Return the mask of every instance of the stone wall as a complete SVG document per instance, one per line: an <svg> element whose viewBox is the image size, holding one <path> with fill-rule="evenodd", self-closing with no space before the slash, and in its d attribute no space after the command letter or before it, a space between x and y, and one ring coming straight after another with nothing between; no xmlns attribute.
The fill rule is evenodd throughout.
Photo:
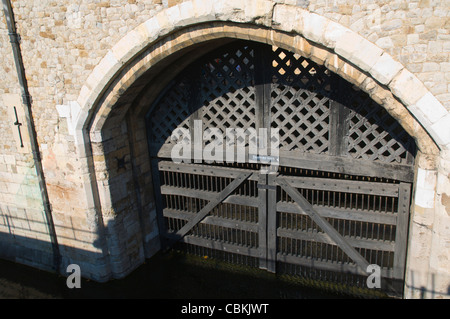
<svg viewBox="0 0 450 319"><path fill-rule="evenodd" d="M84 276L101 281L126 275L158 248L152 240L155 236L155 221L152 214L142 216L138 209L155 210L147 189L139 187L150 183L149 170L143 156L134 158L129 156L132 148L144 155L145 148L143 127L136 131L140 137L131 139L139 143L130 145L128 125L119 121L108 129L100 129L108 117L96 118L94 114L101 114L105 100L119 100L112 92L121 92L109 87L110 82L118 88L136 80L136 75L113 83L116 73L126 74L134 67L128 63L146 44L133 51L132 44L137 43L135 29L152 41L196 22L221 21L244 22L257 28L262 27L301 34L314 40L316 30L321 30L322 19L312 20L311 34L297 28L301 20L292 19L292 8L302 9L351 30L394 59L397 64L409 71L426 90L418 92L399 84L397 97L405 106L409 100L414 100L409 111L420 107L425 115L417 119L426 130L412 120L401 123L416 131L438 132L437 144L450 145L450 134L444 124L450 122L450 1L417 0L373 1L322 0L248 1L187 1L176 10L182 1L109 0L99 1L45 1L18 0L12 2L29 88L33 101L32 108L57 235L63 260L61 272L67 264L75 262L81 265ZM6 239L0 241L0 256L47 269L51 269L49 238L32 156L27 147L28 138L20 95L20 91L5 20L3 13L0 20L0 46L2 81L0 88L0 196L0 235ZM411 248L411 256L418 256L424 275L410 285L428 287L430 273L439 274L444 282L450 282L450 266L448 240L450 203L448 153L439 150L428 135L419 141L428 140L421 148L419 183L410 236L419 236L424 244ZM88 89L103 81L105 85L93 93L100 100L85 102L101 109L85 110L79 102ZM355 52L350 40L349 47L336 48L336 59L345 56L369 56L370 52ZM313 55L332 69L331 56L318 45ZM129 164L125 170L117 170L116 156L136 163L140 171L134 173ZM13 109L15 105L17 110L25 146L21 148ZM93 116L94 124L90 127L79 127L80 118ZM181 13L187 17L177 26L169 24ZM95 70L112 70L108 76L99 79ZM336 71L345 77L342 65L345 59L336 64ZM423 97L425 91L430 93L420 106L414 96ZM98 185L97 193L86 187L87 183ZM140 184L135 183L135 175L142 173ZM386 89L388 82L379 84L379 91ZM164 55L171 54L170 41ZM140 196L141 206L136 206L136 196ZM359 67L365 62L352 60ZM367 81L363 83L368 90L371 82ZM118 60L121 65L110 67ZM213 5L213 15L207 10ZM116 205L105 205L112 200ZM90 130L97 125L100 130ZM119 206L117 199L124 199Z"/></svg>

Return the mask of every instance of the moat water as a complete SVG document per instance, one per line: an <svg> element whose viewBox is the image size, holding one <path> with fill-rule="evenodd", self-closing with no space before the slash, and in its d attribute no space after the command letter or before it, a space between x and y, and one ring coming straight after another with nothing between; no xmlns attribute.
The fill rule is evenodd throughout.
<svg viewBox="0 0 450 319"><path fill-rule="evenodd" d="M66 284L66 277L0 259L0 299L71 299L75 298L88 299L129 299L133 298L158 299L321 299L352 298L353 296L343 293L337 293L305 286L282 276L269 273L263 270L230 264L190 255L173 252L158 254L123 279L100 283L84 279L81 280L81 288L69 289Z"/></svg>

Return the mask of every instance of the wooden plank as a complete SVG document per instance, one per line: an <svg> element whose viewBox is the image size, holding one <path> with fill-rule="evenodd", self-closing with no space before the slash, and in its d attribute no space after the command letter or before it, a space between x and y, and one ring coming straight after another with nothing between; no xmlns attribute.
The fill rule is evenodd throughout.
<svg viewBox="0 0 450 319"><path fill-rule="evenodd" d="M313 207L322 217L327 218L332 218L355 221L384 224L391 225L397 225L397 214L383 213L379 213L370 211L358 210L348 210L331 207L328 207L313 205ZM281 212L299 214L305 215L305 212L299 211L294 203L284 202L277 202L277 211Z"/></svg>
<svg viewBox="0 0 450 319"><path fill-rule="evenodd" d="M323 260L319 260L311 258L298 256L287 254L277 253L277 260L281 262L286 263L298 265L305 267L323 270L344 273L361 274L359 268L354 264L342 263Z"/></svg>
<svg viewBox="0 0 450 319"><path fill-rule="evenodd" d="M182 238L178 238L178 236L174 234L167 234L166 238L170 241L179 241L185 243L194 245L232 253L258 258L259 256L259 251L257 248L227 243L221 241L208 239L195 236L191 235L187 235Z"/></svg>
<svg viewBox="0 0 450 319"><path fill-rule="evenodd" d="M255 76L254 83L255 81L255 96L256 110L255 119L256 129L261 128L266 128L271 127L266 125L265 120L266 117L265 114L267 108L267 104L270 104L270 93L267 88L268 84L270 88L270 81L267 81L267 73L265 68L260 66L269 65L266 55L267 46L259 44L256 45L257 50L255 50L255 64L260 67L255 67L254 77Z"/></svg>
<svg viewBox="0 0 450 319"><path fill-rule="evenodd" d="M291 151L287 152L280 149L280 165L283 166L339 173L353 175L375 177L380 177L407 182L412 182L414 178L413 168L411 165L389 164L365 160L354 159L350 157L340 156L332 156L324 154L315 154L304 152Z"/></svg>
<svg viewBox="0 0 450 319"><path fill-rule="evenodd" d="M346 108L340 103L334 100L330 100L330 113L329 136L330 142L329 151L330 155L339 156L345 155L346 149L346 143L345 135L346 137L347 126L345 122L348 112ZM336 82L332 84L337 84Z"/></svg>
<svg viewBox="0 0 450 319"><path fill-rule="evenodd" d="M252 173L248 171L247 173L243 173L237 177L219 193L216 197L212 198L208 204L198 212L194 219L191 220L182 227L175 235L179 239L185 236L192 228L209 214L210 211L227 197L238 187L246 180L247 180Z"/></svg>
<svg viewBox="0 0 450 319"><path fill-rule="evenodd" d="M267 190L263 188L258 188L258 225L259 259L260 257L259 266L262 269L268 269L267 262L267 217L268 213L267 202ZM259 179L258 186L267 184L267 174L259 174Z"/></svg>
<svg viewBox="0 0 450 319"><path fill-rule="evenodd" d="M267 189L267 270L274 273L276 272L277 243L277 211L276 207L277 203L277 196L276 187ZM276 179L276 174L267 174L267 185L272 186L276 186L275 177Z"/></svg>
<svg viewBox="0 0 450 319"><path fill-rule="evenodd" d="M374 177L392 179L409 183L413 182L414 176L413 166L400 164L389 164L368 160L354 159L350 157L342 156L334 156L323 154L316 154L304 152L290 151L279 150L280 162L278 163L282 166L306 169L360 176ZM172 146L173 145L167 144L162 147L158 146L151 152L158 151L158 157L170 159ZM245 150L245 162L249 163L248 149ZM184 163L186 166L190 163ZM224 154L221 158L225 158Z"/></svg>
<svg viewBox="0 0 450 319"><path fill-rule="evenodd" d="M392 225L397 225L397 214L385 213L379 213L371 211L361 210L351 210L313 205L313 208L322 216L326 218L334 218L355 221L368 222ZM162 195L173 195L182 196L207 200L217 196L218 192L204 191L186 188L169 186L164 185L160 187ZM231 195L223 201L223 203L247 206L258 208L259 206L259 202L258 198L239 195ZM306 214L302 211L299 211L295 204L281 201L277 203L277 212L282 212L300 214Z"/></svg>
<svg viewBox="0 0 450 319"><path fill-rule="evenodd" d="M290 186L283 178L278 177L277 180L278 184L283 188L296 203L298 205L298 209L303 211L311 217L316 224L349 256L360 268L361 274L366 274L366 269L369 264L366 259L362 256L338 233L334 227L329 224L324 218L320 216L304 197L295 189Z"/></svg>
<svg viewBox="0 0 450 319"><path fill-rule="evenodd" d="M394 257L394 271L396 278L404 278L405 267L408 235L409 223L409 215L411 199L411 185L406 183L400 183L400 191L398 203L398 222L396 228L396 238Z"/></svg>
<svg viewBox="0 0 450 319"><path fill-rule="evenodd" d="M178 163L179 164L169 161L161 161L159 165L159 169L165 171L169 171L183 173L193 174L205 176L212 176L228 178L234 178L238 176L244 172L248 172L250 171L256 173L260 171L254 170L235 168L216 166L206 165L200 164ZM249 180L258 180L258 176L256 174L249 177Z"/></svg>
<svg viewBox="0 0 450 319"><path fill-rule="evenodd" d="M163 185L161 188L161 193L164 195L173 195L182 196L201 199L204 200L209 200L213 198L219 194L219 192L205 191L187 188L170 186ZM258 199L255 197L250 197L242 195L231 195L222 202L224 203L241 205L254 207L258 207Z"/></svg>
<svg viewBox="0 0 450 319"><path fill-rule="evenodd" d="M258 232L258 225L255 223L233 219L224 218L215 216L207 216L199 223L204 224L218 226L236 229L241 230L254 232ZM197 214L195 213L184 211L169 209L165 208L163 213L164 217L180 219L188 221L192 220Z"/></svg>
<svg viewBox="0 0 450 319"><path fill-rule="evenodd" d="M277 253L277 260L281 262L290 264L299 265L305 267L317 269L342 273L347 273L359 275L368 276L367 271L365 274L361 273L360 267L355 264L335 262L323 260L319 260L306 257ZM381 276L385 278L395 278L393 274L392 270L383 268L381 270Z"/></svg>
<svg viewBox="0 0 450 319"><path fill-rule="evenodd" d="M334 241L330 240L329 236L327 236L323 233L319 232L312 232L302 231L291 229L282 228L278 228L277 233L278 237L284 237L297 239L302 240L311 241L335 245ZM372 239L358 238L354 238L346 236L342 236L348 243L354 247L368 249L372 249L386 251L394 251L395 246L394 242L374 240Z"/></svg>
<svg viewBox="0 0 450 319"><path fill-rule="evenodd" d="M309 177L286 176L280 175L293 187L298 188L320 190L327 191L374 195L379 196L383 196L398 197L399 184L382 183L358 181L337 179L333 179Z"/></svg>

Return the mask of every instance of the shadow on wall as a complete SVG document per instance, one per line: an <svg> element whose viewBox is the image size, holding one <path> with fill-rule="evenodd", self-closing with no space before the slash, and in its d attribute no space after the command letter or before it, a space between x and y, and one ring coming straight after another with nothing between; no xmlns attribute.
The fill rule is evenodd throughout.
<svg viewBox="0 0 450 319"><path fill-rule="evenodd" d="M446 298L450 298L450 286L447 287L447 291L441 290L436 287L441 282L448 282L448 279L444 280L443 276L438 274L432 273L425 275L421 273L413 271L410 271L408 281L405 286L410 291L409 296L405 296L408 298L417 299L425 299ZM419 281L423 282L424 277L428 277L426 281L430 283L428 288L415 282Z"/></svg>
<svg viewBox="0 0 450 319"><path fill-rule="evenodd" d="M2 205L0 208L0 258L26 265L39 269L53 272L57 271L59 262L59 272L65 275L65 270L72 260L76 260L86 271L86 277L99 281L105 281L109 279L110 275L106 269L108 269L107 257L100 248L100 243L94 238L99 238L98 234L79 229L75 225L71 217L67 220L67 224L71 227L56 225L56 229L59 242L59 249L61 256L61 260L55 256L54 248L49 236L48 226L43 217L43 212L38 209L28 209ZM70 242L74 242L73 246L82 247L87 247L86 250L71 247ZM93 238L93 242L89 242L88 238Z"/></svg>

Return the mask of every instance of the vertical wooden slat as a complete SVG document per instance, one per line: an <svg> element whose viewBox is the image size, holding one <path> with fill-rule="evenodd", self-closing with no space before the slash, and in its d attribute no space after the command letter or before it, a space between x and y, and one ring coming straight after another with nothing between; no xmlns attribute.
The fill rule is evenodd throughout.
<svg viewBox="0 0 450 319"><path fill-rule="evenodd" d="M404 276L405 262L406 258L407 242L409 220L410 200L411 185L407 183L400 183L399 188L398 207L396 231L395 240L394 263L394 276L399 279L403 280Z"/></svg>
<svg viewBox="0 0 450 319"><path fill-rule="evenodd" d="M258 199L259 203L258 212L258 238L259 248L258 246L259 254L259 268L263 269L267 269L267 208L267 189L259 187L267 184L267 174L259 174L258 195Z"/></svg>
<svg viewBox="0 0 450 319"><path fill-rule="evenodd" d="M344 142L345 130L346 132L345 121L346 117L345 112L346 110L343 105L335 101L330 100L330 117L329 134L330 146L329 151L330 155L340 156L345 155L346 147Z"/></svg>
<svg viewBox="0 0 450 319"><path fill-rule="evenodd" d="M276 184L275 182L276 174L267 174L267 183L268 187L267 192L267 270L274 273L276 272L277 241L277 208L276 210L277 202Z"/></svg>
<svg viewBox="0 0 450 319"><path fill-rule="evenodd" d="M266 69L261 66L266 64L265 59L266 61L266 46L262 45L256 45L254 53L255 55L255 70L254 74L255 88L255 101L256 105L255 110L255 126L256 130L266 127L264 122L266 105L267 101L267 89L265 88L266 84Z"/></svg>

